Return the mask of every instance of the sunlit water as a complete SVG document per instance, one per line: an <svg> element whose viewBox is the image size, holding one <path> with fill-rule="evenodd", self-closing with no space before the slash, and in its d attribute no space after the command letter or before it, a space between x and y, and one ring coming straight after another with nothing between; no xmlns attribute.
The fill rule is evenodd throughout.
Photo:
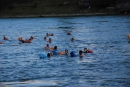
<svg viewBox="0 0 130 87"><path fill-rule="evenodd" d="M127 35L130 34L130 16L126 16L120 15L122 16L100 16L66 17L62 17L40 18L0 18L0 42L3 42L3 44L0 44L0 85L5 85L8 87L67 87L126 87L130 86L130 44L128 44L128 40ZM57 56L53 56L49 58L40 59L39 54L44 53L42 54L46 54L50 52L43 49L48 42L43 40L44 37L47 32L55 34L49 38L52 38L52 43L50 43L50 46L58 46L58 51L63 51L68 48L69 51L75 51L78 56L72 58L68 55ZM94 51L91 53L87 53L83 58L79 58L78 51L84 49L84 46ZM30 43L21 43L17 40L20 35L24 39L31 37L29 36L33 36L36 38ZM9 41L4 41L3 38L4 35L9 38ZM66 35L67 31L71 31L72 35ZM71 43L70 38L74 37L75 41Z"/></svg>

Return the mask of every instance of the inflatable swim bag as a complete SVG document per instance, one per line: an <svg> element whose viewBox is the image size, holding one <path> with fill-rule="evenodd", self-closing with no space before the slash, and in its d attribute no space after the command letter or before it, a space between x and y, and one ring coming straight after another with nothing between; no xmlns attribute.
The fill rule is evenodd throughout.
<svg viewBox="0 0 130 87"><path fill-rule="evenodd" d="M44 54L40 54L40 58L45 58L48 57Z"/></svg>
<svg viewBox="0 0 130 87"><path fill-rule="evenodd" d="M73 51L71 52L70 53L71 58L72 57L76 57L75 53Z"/></svg>

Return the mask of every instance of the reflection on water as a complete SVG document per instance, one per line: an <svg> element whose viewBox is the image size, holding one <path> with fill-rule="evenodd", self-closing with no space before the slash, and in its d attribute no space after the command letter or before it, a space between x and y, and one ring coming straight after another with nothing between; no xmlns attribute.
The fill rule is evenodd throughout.
<svg viewBox="0 0 130 87"><path fill-rule="evenodd" d="M127 36L130 32L129 26L130 16L91 16L87 17L69 17L35 18L0 18L0 42L4 42L0 46L0 85L3 85L11 87L39 87L46 86L51 87L49 86L74 87L96 87L94 86L101 87L128 87L130 78L129 72L129 68L130 58L129 60L130 52L130 45L128 42ZM69 51L75 51L77 56L72 58L68 55L62 55L54 56L50 58L40 59L38 55L42 53L46 54L50 52L43 49L48 42L43 40L44 37L47 32L55 34L53 36L49 36L47 39L50 37L52 38L52 43L49 43L51 47L57 45L58 47L58 51L63 51L68 48ZM21 43L17 40L20 35L24 39L28 38L31 36L35 36L35 39L29 44L25 43ZM78 54L79 50L83 50L85 46L86 47L93 50L93 53L86 53L83 58L79 58ZM4 41L3 38L4 35L9 38L9 41ZM66 35L67 31L71 31L72 35ZM69 40L73 37L76 41L72 42Z"/></svg>

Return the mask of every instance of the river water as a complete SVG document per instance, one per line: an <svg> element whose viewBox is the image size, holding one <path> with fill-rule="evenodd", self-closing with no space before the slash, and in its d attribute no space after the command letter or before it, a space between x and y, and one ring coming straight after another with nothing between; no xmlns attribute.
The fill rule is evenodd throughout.
<svg viewBox="0 0 130 87"><path fill-rule="evenodd" d="M92 16L70 17L56 17L34 18L0 18L0 42L3 42L3 44L0 44L0 85L4 87L63 87L126 87L130 86L130 45L128 41L127 35L130 34L130 16L126 15L112 15L110 16ZM48 51L43 49L48 42L43 39L47 32L55 34L46 38L52 38L52 43L48 43L52 47L56 45L58 47L58 51L63 51L67 49L76 53L77 57L70 57L70 55L59 55L48 58L41 59L38 54L46 54L51 51ZM36 38L30 43L21 43L18 41L18 37L22 37L24 39L28 38L33 35ZM93 50L93 53L86 53L84 57L80 58L78 54L79 50L83 50L85 46L86 48ZM4 35L10 39L7 41L3 40ZM70 42L70 38L74 38L75 40L74 42ZM69 31L71 31L71 35L65 34Z"/></svg>

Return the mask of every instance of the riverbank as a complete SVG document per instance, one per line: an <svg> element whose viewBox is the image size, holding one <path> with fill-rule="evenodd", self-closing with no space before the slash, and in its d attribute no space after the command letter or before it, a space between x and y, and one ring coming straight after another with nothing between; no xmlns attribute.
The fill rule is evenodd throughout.
<svg viewBox="0 0 130 87"><path fill-rule="evenodd" d="M92 16L105 15L115 15L119 13L114 12L112 13L76 13L66 14L68 13L64 14L43 14L29 15L4 15L0 16L0 18L15 18L13 17L20 18L25 18L28 17L26 18L31 17L63 17L66 16L64 17L68 16L67 17L71 16L69 17L74 16Z"/></svg>
<svg viewBox="0 0 130 87"><path fill-rule="evenodd" d="M79 4L79 0L47 0L33 0L29 1L25 0L15 0L13 1L7 0L0 2L1 6L0 7L0 18L7 17L51 17L68 16L86 16L101 15L105 15L118 14L122 13L123 15L126 11L126 13L130 13L130 3L129 1L125 2L113 1L111 2L110 0L104 1L87 0L86 2L82 2L82 6L80 1L80 3Z"/></svg>

